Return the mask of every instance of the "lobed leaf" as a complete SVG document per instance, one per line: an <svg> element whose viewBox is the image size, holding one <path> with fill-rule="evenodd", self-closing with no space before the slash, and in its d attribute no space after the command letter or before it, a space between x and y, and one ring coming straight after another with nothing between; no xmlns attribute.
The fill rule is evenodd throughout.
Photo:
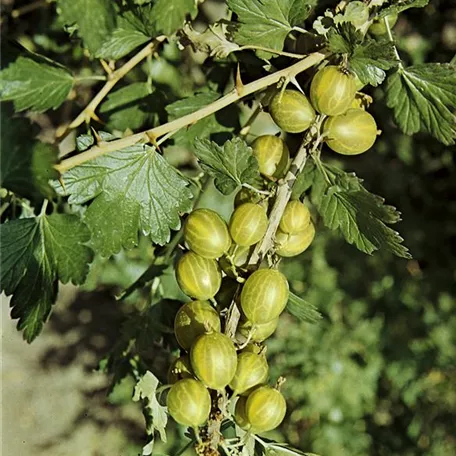
<svg viewBox="0 0 456 456"><path fill-rule="evenodd" d="M387 94L387 106L393 109L396 122L403 132L410 135L422 131L430 133L441 142L447 145L455 145L456 131L456 119L455 115L456 101L456 66L448 64L428 63L400 69L388 78L386 90Z"/></svg>
<svg viewBox="0 0 456 456"><path fill-rule="evenodd" d="M146 419L147 433L150 439L143 449L143 455L151 455L154 447L154 434L156 430L159 433L160 437L163 442L167 442L166 435L166 429L168 417L167 407L160 405L156 396L159 382L156 376L149 371L147 371L140 379L136 385L133 398L134 401L144 400L145 404L144 409L144 414Z"/></svg>
<svg viewBox="0 0 456 456"><path fill-rule="evenodd" d="M139 31L135 30L131 30L120 28L116 28L107 40L103 42L96 52L96 57L109 60L116 60L123 57L141 45L147 42L150 38Z"/></svg>
<svg viewBox="0 0 456 456"><path fill-rule="evenodd" d="M287 36L296 25L301 24L309 15L316 2L311 0L227 0L228 7L238 16L238 28L234 35L236 43L242 45L251 45L265 47L279 51L283 50L284 42ZM274 54L263 51L257 51L257 55L262 58L267 59L271 58Z"/></svg>
<svg viewBox="0 0 456 456"><path fill-rule="evenodd" d="M45 111L51 109L55 109L64 102L72 88L74 81L72 74L64 67L53 61L37 54L25 51L0 72L0 99L3 101L13 101L15 110L18 112L28 109L39 112Z"/></svg>
<svg viewBox="0 0 456 456"><path fill-rule="evenodd" d="M352 24L345 23L331 29L328 34L328 40L330 49L335 53L348 54L349 67L359 78L365 84L369 84L376 86L382 83L386 76L385 71L397 65L398 63L394 50L394 44L385 38L381 39L377 39L365 38L362 33L358 32Z"/></svg>
<svg viewBox="0 0 456 456"><path fill-rule="evenodd" d="M92 234L92 244L104 256L109 256L125 248L130 249L137 245L139 230L150 236L153 242L163 245L169 241L171 229L177 230L180 226L180 213L191 211L191 191L187 188L188 182L151 147L139 144L97 158L71 169L62 176L65 188L55 183L56 190L63 195L69 195L69 204L81 204L91 201L84 215L87 224Z"/></svg>
<svg viewBox="0 0 456 456"><path fill-rule="evenodd" d="M49 216L44 215L34 218L27 218L15 220L2 224L1 235L1 289L8 295L12 295L10 304L12 308L11 317L19 319L18 329L23 331L23 336L28 342L32 342L40 332L56 299L59 280L64 283L71 282L75 284L83 283L88 272L89 264L93 259L93 251L85 245L90 239L89 231L76 215L60 214L55 213Z"/></svg>
<svg viewBox="0 0 456 456"><path fill-rule="evenodd" d="M348 174L336 168L325 165L325 175L321 171L316 175L312 191L312 201L316 206L326 226L331 229L340 231L349 244L353 244L362 252L370 254L379 249L384 249L400 257L411 258L409 251L402 243L402 237L387 225L400 222L400 214L393 206L385 205L383 198L370 193L361 185L362 181L353 174Z"/></svg>
<svg viewBox="0 0 456 456"><path fill-rule="evenodd" d="M215 185L220 192L226 195L230 194L244 183L255 185L260 177L257 159L252 155L252 149L241 138L237 137L232 140L225 142L223 146L216 145L216 143L206 139L195 139L195 153L203 170L215 178Z"/></svg>

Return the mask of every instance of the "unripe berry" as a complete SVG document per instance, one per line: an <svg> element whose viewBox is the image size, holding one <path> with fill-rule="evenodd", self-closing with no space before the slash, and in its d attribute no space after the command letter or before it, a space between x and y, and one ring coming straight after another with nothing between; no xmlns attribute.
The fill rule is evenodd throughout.
<svg viewBox="0 0 456 456"><path fill-rule="evenodd" d="M287 234L279 230L276 233L275 241L277 245L276 252L279 256L286 257L291 257L296 256L305 251L311 244L315 236L315 228L312 222L304 231L293 234Z"/></svg>
<svg viewBox="0 0 456 456"><path fill-rule="evenodd" d="M260 433L272 430L279 426L285 417L286 409L286 403L282 394L277 390L267 386L263 386L256 389L248 396L245 407L245 416L251 427L250 430L254 433Z"/></svg>
<svg viewBox="0 0 456 456"><path fill-rule="evenodd" d="M252 144L253 154L257 159L259 167L260 173L271 179L276 179L284 176L288 168L290 156L288 148L286 144L282 139L272 135L265 135L257 138Z"/></svg>
<svg viewBox="0 0 456 456"><path fill-rule="evenodd" d="M239 397L236 403L234 414L234 419L236 423L240 428L244 430L248 430L250 428L250 424L247 419L246 414L245 405L246 407L247 397Z"/></svg>
<svg viewBox="0 0 456 456"><path fill-rule="evenodd" d="M331 149L336 152L345 155L357 155L365 152L372 147L375 142L377 134L377 126L373 117L368 113L362 109L350 109L340 116L330 117L324 122L323 132L326 138L326 142Z"/></svg>
<svg viewBox="0 0 456 456"><path fill-rule="evenodd" d="M336 66L327 66L319 70L312 80L310 90L310 97L313 105L319 113L331 116L342 114L348 109L353 101L357 90L355 77L345 72Z"/></svg>
<svg viewBox="0 0 456 456"><path fill-rule="evenodd" d="M369 28L369 32L372 34L377 36L386 34L387 32L387 28L385 22L385 18L380 18L382 19L376 19ZM385 17L388 23L390 30L395 25L398 19L398 15L396 14L391 14Z"/></svg>
<svg viewBox="0 0 456 456"><path fill-rule="evenodd" d="M267 228L268 222L267 216L265 211L260 205L249 203L245 203L238 207L232 214L229 225L230 234L235 243L241 246L251 246L261 240L265 233Z"/></svg>
<svg viewBox="0 0 456 456"><path fill-rule="evenodd" d="M197 209L190 214L187 219L184 226L184 239L189 248L199 255L205 258L213 259L221 257L229 248L231 244L231 238L229 234L228 228L225 222L216 212L209 209Z"/></svg>
<svg viewBox="0 0 456 456"><path fill-rule="evenodd" d="M235 375L229 385L234 392L235 395L242 395L248 393L255 387L266 382L269 374L269 368L265 357L257 354L246 352L238 354L237 367Z"/></svg>
<svg viewBox="0 0 456 456"><path fill-rule="evenodd" d="M278 317L285 308L288 301L289 293L288 283L284 275L277 270L269 269L261 269L254 272L245 282L241 294L241 307L246 317L254 324L259 324L268 322Z"/></svg>
<svg viewBox="0 0 456 456"><path fill-rule="evenodd" d="M168 411L175 421L181 425L195 427L203 425L207 420L209 416L211 408L211 398L209 392L203 384L197 380L188 378L179 381L173 385L168 393L167 401Z"/></svg>
<svg viewBox="0 0 456 456"><path fill-rule="evenodd" d="M189 350L194 341L201 335L209 331L220 332L221 326L219 315L211 305L206 301L192 301L183 305L179 310L176 315L174 323L174 332L179 345L185 350Z"/></svg>
<svg viewBox="0 0 456 456"><path fill-rule="evenodd" d="M279 319L279 316L270 321L264 322L266 323L254 324L250 320L241 321L239 324L237 330L240 335L245 339L249 338L253 342L261 342L265 340L273 334L277 327Z"/></svg>
<svg viewBox="0 0 456 456"><path fill-rule="evenodd" d="M200 300L206 300L215 296L219 289L221 284L221 273L216 261L211 259L207 259L200 256L193 252L188 252L182 256L178 262L176 269L176 277L179 285L184 293L191 297Z"/></svg>
<svg viewBox="0 0 456 456"><path fill-rule="evenodd" d="M185 355L176 359L171 365L168 371L167 378L169 384L173 384L182 379L187 378L193 378L194 376L192 371L189 356Z"/></svg>
<svg viewBox="0 0 456 456"><path fill-rule="evenodd" d="M311 222L311 215L308 207L299 201L295 200L296 201L290 201L285 208L282 217L280 221L279 227L282 232L291 234L295 234L304 230L308 227Z"/></svg>
<svg viewBox="0 0 456 456"><path fill-rule="evenodd" d="M269 106L269 111L276 124L284 131L290 133L300 133L308 129L314 121L316 116L315 111L306 96L295 90L286 90L281 93L277 93L272 100Z"/></svg>
<svg viewBox="0 0 456 456"><path fill-rule="evenodd" d="M221 390L227 386L232 380L236 372L237 362L237 357L236 350L233 343L229 337L220 333L209 333L199 337L192 346L190 354L191 365L197 377L208 387L212 389Z"/></svg>

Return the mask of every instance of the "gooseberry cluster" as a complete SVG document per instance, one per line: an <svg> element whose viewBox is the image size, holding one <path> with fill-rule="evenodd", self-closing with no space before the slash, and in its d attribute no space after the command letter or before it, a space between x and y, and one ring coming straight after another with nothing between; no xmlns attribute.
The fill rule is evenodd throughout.
<svg viewBox="0 0 456 456"><path fill-rule="evenodd" d="M252 433L260 433L274 429L282 422L286 411L286 402L278 387L267 386L269 368L262 343L275 332L279 317L287 305L289 294L288 282L284 275L273 267L259 267L249 263L254 248L264 237L268 227L268 215L270 192L243 187L235 197L235 207L228 224L215 211L208 209L196 209L188 216L183 229L186 251L176 263L176 278L181 290L193 300L183 305L175 316L174 331L182 355L174 361L169 370L168 380L171 385L167 401L169 413L178 423L196 428L205 424L216 408L224 417L232 419L242 428ZM344 69L330 65L319 70L311 82L309 99L298 91L284 90L273 97L269 105L269 113L280 128L289 133L302 133L318 123L323 129L317 133L332 150L341 154L352 155L363 153L374 144L377 133L376 124L372 116L363 109L356 98L358 86L356 78ZM274 239L274 253L279 257L291 257L306 251L315 236L315 229L308 206L298 200L291 200L283 208ZM290 166L290 152L285 142L277 136L265 135L257 138L251 145L267 189L285 176ZM235 303L241 314L235 330L229 327L230 305ZM225 398L225 405L220 408L219 397ZM318 112L323 122L316 122Z"/></svg>
<svg viewBox="0 0 456 456"><path fill-rule="evenodd" d="M181 289L193 300L183 305L175 315L174 332L182 354L172 363L168 375L168 382L172 385L168 394L167 402L169 413L178 423L195 428L205 424L211 413L213 400L219 396L227 398L232 405L231 411L227 405L224 413L244 429L255 434L275 429L283 420L286 410L285 399L277 387L267 386L269 369L265 354L265 347L260 344L276 330L279 317L288 302L289 290L287 279L279 270L266 268L254 271L248 270L248 261L252 249L264 236L269 223L265 203L246 198L252 193L242 191L237 195L235 208L228 225L215 211L208 209L196 209L188 217L184 226L184 241L188 251L182 255L176 266L176 278ZM300 201L290 205L282 220L284 236L307 229L311 224L309 211ZM241 317L235 334L231 337L226 334L228 307L234 299L241 312ZM228 299L222 298L228 289ZM277 170L270 168L271 176Z"/></svg>
<svg viewBox="0 0 456 456"><path fill-rule="evenodd" d="M373 146L377 135L377 125L372 115L365 111L356 97L359 86L359 81L345 69L332 65L328 65L317 72L311 81L310 90L310 102L304 94L294 90L286 90L274 96L269 106L270 114L279 127L287 133L300 133L306 131L314 122L316 118L316 112L327 117L323 124L322 136L329 147L335 152L345 155L357 155L365 152Z"/></svg>

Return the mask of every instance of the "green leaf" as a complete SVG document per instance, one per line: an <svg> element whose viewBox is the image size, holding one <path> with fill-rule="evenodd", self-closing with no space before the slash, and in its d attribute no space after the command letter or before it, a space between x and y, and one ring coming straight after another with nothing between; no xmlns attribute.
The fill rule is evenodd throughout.
<svg viewBox="0 0 456 456"><path fill-rule="evenodd" d="M150 235L153 242L163 245L169 241L171 229L177 230L180 226L180 213L191 211L191 191L187 188L188 182L151 147L139 144L134 146L104 155L70 170L62 176L65 189L55 182L55 189L62 195L69 195L69 204L83 204L93 199L85 213L85 220L92 234L93 245L104 257L119 252L122 247L130 249L138 244L138 230Z"/></svg>
<svg viewBox="0 0 456 456"><path fill-rule="evenodd" d="M44 215L34 218L27 218L10 221L2 225L1 234L1 289L8 295L12 295L10 306L12 307L11 316L19 319L18 329L23 331L24 338L30 343L40 332L49 314L57 296L58 280L64 283L71 282L77 285L83 283L88 272L89 264L93 258L93 251L85 245L90 239L89 231L76 215L54 214L48 216Z"/></svg>
<svg viewBox="0 0 456 456"><path fill-rule="evenodd" d="M300 297L291 292L290 292L287 306L287 310L293 315L300 320L310 323L316 323L323 318L318 310L311 304Z"/></svg>
<svg viewBox="0 0 456 456"><path fill-rule="evenodd" d="M154 438L154 431L158 432L162 441L166 443L166 429L168 416L167 407L160 405L156 397L156 393L159 382L156 376L149 371L147 371L141 378L136 385L133 398L133 401L143 400L145 402L144 409L144 413L146 420L146 429L150 439L148 443L143 449L143 455L151 455L153 450Z"/></svg>
<svg viewBox="0 0 456 456"><path fill-rule="evenodd" d="M163 33L168 36L173 34L182 27L188 15L193 20L196 16L198 11L197 6L197 2L194 0L157 0L152 9L152 16L154 19L155 27L158 33Z"/></svg>
<svg viewBox="0 0 456 456"><path fill-rule="evenodd" d="M99 58L111 60L116 60L121 58L128 54L139 46L151 39L140 31L117 28L112 34L101 46L96 53L96 57Z"/></svg>
<svg viewBox="0 0 456 456"><path fill-rule="evenodd" d="M110 94L100 108L100 113L108 116L108 125L109 127L123 131L129 128L134 130L153 120L156 113L154 109L154 97L152 95L153 91L148 83L138 82L124 87Z"/></svg>
<svg viewBox="0 0 456 456"><path fill-rule="evenodd" d="M302 172L297 176L296 180L293 185L292 190L291 199L300 199L305 192L312 186L316 172L315 162L309 159L306 164Z"/></svg>
<svg viewBox="0 0 456 456"><path fill-rule="evenodd" d="M215 178L215 185L220 192L226 195L230 194L244 183L255 185L260 177L259 173L258 162L252 153L252 149L241 138L237 137L232 140L228 141L222 146L217 145L216 143L206 139L195 139L195 154L199 160L202 169Z"/></svg>
<svg viewBox="0 0 456 456"><path fill-rule="evenodd" d="M109 36L115 27L115 23L116 13L114 8L115 4L112 0L57 0L58 11L65 24L71 26L76 25L78 34L83 41L88 50L94 55L102 46L107 36Z"/></svg>
<svg viewBox="0 0 456 456"><path fill-rule="evenodd" d="M346 23L331 29L328 35L329 45L330 49L334 52L348 55L349 67L359 78L365 84L369 84L376 86L382 83L386 76L385 71L397 65L398 63L394 50L394 45L388 39L376 39L366 38L359 32L355 28L352 24Z"/></svg>
<svg viewBox="0 0 456 456"><path fill-rule="evenodd" d="M239 50L239 45L230 41L230 32L227 24L223 23L215 23L217 24L211 25L203 32L199 32L194 29L191 24L185 24L180 35L180 43L185 46L190 45L196 51L203 52L221 59L226 58L231 53Z"/></svg>
<svg viewBox="0 0 456 456"><path fill-rule="evenodd" d="M24 118L13 118L11 112L2 105L1 122L1 139L0 154L1 158L0 177L0 185L12 192L31 200L39 200L45 197L51 198L54 192L48 181L57 178L58 174L53 166L57 161L57 149L50 145L41 143L33 140L34 130L28 120Z"/></svg>
<svg viewBox="0 0 456 456"><path fill-rule="evenodd" d="M177 145L188 146L192 148L196 138L206 138L216 134L233 131L238 125L238 112L236 107L232 105L217 113L206 117L198 121L186 129L182 129L173 136L174 140ZM209 91L196 94L193 96L179 100L167 106L166 109L169 115L169 120L173 120L192 113L208 105L218 99L220 95L216 92Z"/></svg>
<svg viewBox="0 0 456 456"><path fill-rule="evenodd" d="M312 188L312 200L323 219L325 225L331 229L340 231L349 244L353 244L364 253L371 254L378 249L384 249L400 257L411 258L408 249L402 245L403 240L399 234L387 225L400 222L400 214L393 206L385 205L383 198L370 193L361 185L362 181L352 173L348 174L332 166L324 165L325 175L320 171L315 178L314 184ZM326 179L330 180L329 184Z"/></svg>
<svg viewBox="0 0 456 456"><path fill-rule="evenodd" d="M444 144L449 145L455 144L456 132L455 114L456 100L456 66L447 64L429 63L400 69L389 77L387 83L387 105L393 109L396 122L403 132L409 135L422 131L428 132Z"/></svg>
<svg viewBox="0 0 456 456"><path fill-rule="evenodd" d="M381 9L377 17L382 18L387 16L391 14L397 14L410 8L414 7L421 8L427 6L430 0L399 0L394 2L394 4L385 8Z"/></svg>
<svg viewBox="0 0 456 456"><path fill-rule="evenodd" d="M316 2L311 0L227 0L228 6L238 17L238 28L235 34L235 43L242 45L249 45L265 47L280 51L283 49L285 39L294 26L301 24L309 15ZM266 59L271 58L274 54L258 50L257 55L262 58Z"/></svg>
<svg viewBox="0 0 456 456"><path fill-rule="evenodd" d="M39 55L25 51L20 55L4 69L0 73L0 99L3 101L13 101L16 112L28 109L39 112L45 111L51 109L55 109L63 103L72 88L74 80L72 75L66 68L51 60Z"/></svg>

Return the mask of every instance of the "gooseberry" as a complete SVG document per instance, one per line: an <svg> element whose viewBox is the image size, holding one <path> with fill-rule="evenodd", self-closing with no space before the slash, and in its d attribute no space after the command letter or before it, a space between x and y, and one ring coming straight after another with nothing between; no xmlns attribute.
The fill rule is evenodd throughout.
<svg viewBox="0 0 456 456"><path fill-rule="evenodd" d="M331 116L342 114L349 108L355 96L357 90L355 77L338 67L329 65L318 71L312 80L310 88L310 97L313 105L319 113Z"/></svg>
<svg viewBox="0 0 456 456"><path fill-rule="evenodd" d="M242 395L248 393L255 387L267 381L269 372L269 368L265 357L261 355L247 352L243 352L238 355L236 373L229 385L234 392L235 395Z"/></svg>
<svg viewBox="0 0 456 456"><path fill-rule="evenodd" d="M257 158L260 173L269 178L272 179L283 177L288 167L290 156L288 148L285 142L281 138L271 135L264 135L257 138L252 144L253 154Z"/></svg>
<svg viewBox="0 0 456 456"><path fill-rule="evenodd" d="M190 357L192 368L198 378L208 387L212 389L221 390L231 382L236 372L237 360L236 350L232 341L228 336L220 333L209 333L201 336L195 341L191 348Z"/></svg>
<svg viewBox="0 0 456 456"><path fill-rule="evenodd" d="M294 200L289 202L286 206L280 221L279 227L282 232L291 234L295 234L304 230L308 227L311 222L311 215L308 207L298 200Z"/></svg>
<svg viewBox="0 0 456 456"><path fill-rule="evenodd" d="M377 134L377 126L373 116L361 108L353 108L341 115L333 117L329 117L324 123L323 132L326 138L326 142L331 149L336 152L345 155L356 155L365 152L372 147L375 142Z"/></svg>
<svg viewBox="0 0 456 456"><path fill-rule="evenodd" d="M272 269L259 269L252 274L246 281L242 289L240 302L242 309L246 317L254 324L265 323L277 318L284 309L287 303L289 295L289 290L288 283L284 275L279 271Z"/></svg>
<svg viewBox="0 0 456 456"><path fill-rule="evenodd" d="M229 248L231 244L231 240L227 226L225 222L216 212L209 209L197 209L190 214L187 219L184 226L184 239L190 250L205 258L213 259L221 257Z"/></svg>
<svg viewBox="0 0 456 456"><path fill-rule="evenodd" d="M284 131L290 133L299 133L308 129L312 124L316 117L315 111L306 96L299 92L294 90L286 90L281 93L277 93L273 98L269 106L269 111L276 124Z"/></svg>
<svg viewBox="0 0 456 456"><path fill-rule="evenodd" d="M173 385L168 393L167 402L168 411L177 423L182 425L195 427L203 425L207 420L209 416L211 408L211 398L209 392L203 384L199 381L194 379L187 378L178 381Z"/></svg>
<svg viewBox="0 0 456 456"><path fill-rule="evenodd" d="M275 241L277 245L276 250L275 250L278 255L284 257L292 257L298 255L306 250L312 242L315 236L315 228L312 222L308 227L304 230L295 234L288 234L278 230L276 233Z"/></svg>
<svg viewBox="0 0 456 456"><path fill-rule="evenodd" d="M242 336L246 339L248 338L253 342L261 342L265 340L273 334L277 327L279 319L279 316L273 319L264 323L254 324L248 320L240 321L237 330L241 336Z"/></svg>
<svg viewBox="0 0 456 456"><path fill-rule="evenodd" d="M268 225L268 219L265 210L259 205L251 203L245 203L236 208L231 217L229 225L229 229L231 236L235 243L241 246L251 246L261 240L265 233Z"/></svg>
<svg viewBox="0 0 456 456"><path fill-rule="evenodd" d="M387 33L387 28L385 23L385 19L387 20L389 28L393 28L396 23L398 19L398 15L396 14L391 14L383 18L374 20L372 24L369 28L369 32L374 35L378 36L379 35L383 35Z"/></svg>
<svg viewBox="0 0 456 456"><path fill-rule="evenodd" d="M176 277L179 285L183 292L189 296L201 300L209 299L215 296L219 289L221 284L221 273L218 264L215 260L202 257L193 252L187 252L178 261L176 269Z"/></svg>
<svg viewBox="0 0 456 456"><path fill-rule="evenodd" d="M246 412L245 408L247 400L247 397L242 397L242 396L238 398L238 399L235 406L234 417L234 419L236 423L241 429L246 430L250 427L250 423L248 421L246 416Z"/></svg>
<svg viewBox="0 0 456 456"><path fill-rule="evenodd" d="M281 424L285 416L286 410L286 403L282 394L277 390L268 386L260 386L250 393L245 404L245 416L251 427L250 430L254 433L259 433L269 431L274 429Z"/></svg>
<svg viewBox="0 0 456 456"><path fill-rule="evenodd" d="M174 332L179 345L185 350L189 350L196 338L205 333L211 331L221 332L221 325L219 315L213 307L206 301L191 301L182 306L177 313L174 322Z"/></svg>
<svg viewBox="0 0 456 456"><path fill-rule="evenodd" d="M193 378L194 376L191 367L190 360L187 354L175 359L171 365L168 371L167 378L169 384L173 384L182 379L187 378Z"/></svg>

